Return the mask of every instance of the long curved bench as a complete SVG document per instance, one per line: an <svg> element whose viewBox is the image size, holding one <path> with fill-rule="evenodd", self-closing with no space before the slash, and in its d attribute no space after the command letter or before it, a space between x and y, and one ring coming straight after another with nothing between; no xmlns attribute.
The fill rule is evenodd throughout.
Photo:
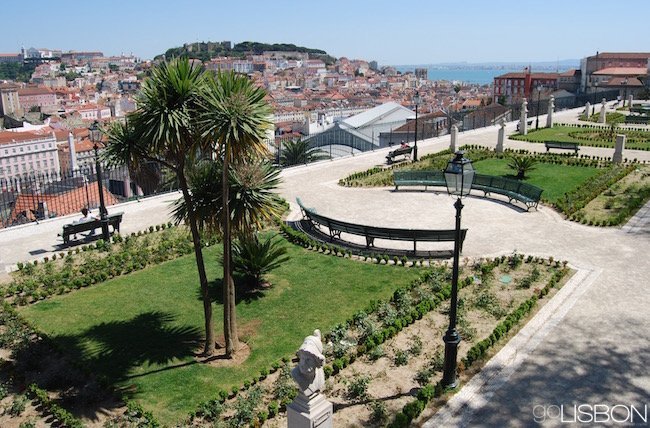
<svg viewBox="0 0 650 428"><path fill-rule="evenodd" d="M444 230L410 229L384 228L350 223L326 217L317 213L314 209L306 208L302 203L298 197L296 200L302 212L304 218L309 220L310 224L327 227L331 242L335 239L339 239L342 232L365 237L367 250L374 247L374 239L383 239L409 241L413 241L413 251L416 252L416 246L417 242L453 242L455 239L455 229L449 229ZM467 229L461 229L460 250L461 252Z"/></svg>
<svg viewBox="0 0 650 428"><path fill-rule="evenodd" d="M504 195L509 198L509 204L514 200L518 200L526 205L528 210L533 207L537 209L538 205L543 189L533 185L517 180L510 179L502 177L479 174L475 174L471 189L483 191L485 196L492 193ZM414 171L394 171L393 177L396 191L401 186L424 186L426 191L428 186L435 187L446 187L446 183L443 171Z"/></svg>

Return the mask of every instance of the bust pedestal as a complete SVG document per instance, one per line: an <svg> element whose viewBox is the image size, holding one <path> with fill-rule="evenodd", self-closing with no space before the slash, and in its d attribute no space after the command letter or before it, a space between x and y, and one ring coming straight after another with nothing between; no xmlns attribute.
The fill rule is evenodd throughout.
<svg viewBox="0 0 650 428"><path fill-rule="evenodd" d="M288 428L333 428L332 422L333 406L331 402L327 401L323 395L319 393L315 393L308 397L302 393L299 393L291 404L287 405Z"/></svg>

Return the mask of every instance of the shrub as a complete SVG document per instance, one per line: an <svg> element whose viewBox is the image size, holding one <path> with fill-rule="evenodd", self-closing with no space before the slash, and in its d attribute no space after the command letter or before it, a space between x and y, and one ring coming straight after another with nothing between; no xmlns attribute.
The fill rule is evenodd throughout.
<svg viewBox="0 0 650 428"><path fill-rule="evenodd" d="M408 353L401 350L396 350L395 353L393 361L396 366L403 366L408 364L409 357Z"/></svg>
<svg viewBox="0 0 650 428"><path fill-rule="evenodd" d="M25 395L17 395L14 399L11 405L7 410L10 415L15 416L20 416L25 410L28 399Z"/></svg>
<svg viewBox="0 0 650 428"><path fill-rule="evenodd" d="M367 406L370 411L370 418L369 422L374 426L383 426L388 418L388 413L386 405L383 401L376 400L372 400Z"/></svg>
<svg viewBox="0 0 650 428"><path fill-rule="evenodd" d="M349 382L346 390L346 394L349 399L356 400L364 400L367 396L367 392L368 386L371 380L370 376L355 375Z"/></svg>

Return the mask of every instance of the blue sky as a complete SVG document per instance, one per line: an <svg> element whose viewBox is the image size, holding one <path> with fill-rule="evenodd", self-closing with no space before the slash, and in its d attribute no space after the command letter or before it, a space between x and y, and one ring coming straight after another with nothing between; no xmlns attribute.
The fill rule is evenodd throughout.
<svg viewBox="0 0 650 428"><path fill-rule="evenodd" d="M376 60L381 64L420 64L444 62L527 62L575 59L605 51L650 51L647 34L650 0L627 0L622 3L600 0L496 0L436 1L332 0L326 1L252 0L214 1L202 0L114 0L100 4L93 1L64 0L56 1L29 1L29 9L17 2L11 10L5 8L6 15L0 28L0 53L17 52L21 46L53 48L67 50L102 50L107 56L133 52L137 56L147 59L185 42L230 40L234 42L251 41L274 43L289 43L326 50L332 56Z"/></svg>

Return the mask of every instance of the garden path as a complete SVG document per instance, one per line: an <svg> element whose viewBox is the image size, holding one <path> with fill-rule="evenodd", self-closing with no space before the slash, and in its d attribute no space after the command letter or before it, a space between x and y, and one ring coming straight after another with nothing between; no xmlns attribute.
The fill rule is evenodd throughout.
<svg viewBox="0 0 650 428"><path fill-rule="evenodd" d="M536 339L525 350L526 357L518 363L505 361L509 372L496 372L488 378L487 389L480 389L466 407L468 394L462 391L451 400L458 400L431 420L431 426L535 426L533 408L538 405L609 404L646 405L650 391L650 318L646 315L650 302L650 259L646 256L650 245L650 208L646 206L631 228L595 228L566 221L554 211L544 205L537 211L523 213L506 204L471 197L464 200L463 227L469 227L463 257L481 257L508 254L516 250L521 253L568 260L581 274L576 290L549 317L536 331L528 332ZM413 192L392 192L388 189L341 188L337 184L337 180L353 172L383 164L387 149L283 170L281 193L292 205L292 219L300 217L294 198L300 197L307 206L313 206L325 215L361 224L427 228L454 227L453 200L444 194ZM0 272L10 269L19 261L40 258L58 250L56 235L73 216L0 231ZM114 207L110 211L124 211L123 232L130 233L168 220L170 202L180 196L175 193ZM497 126L459 134L459 144L478 144L495 147L497 138ZM439 151L449 146L449 135L419 142L420 155ZM544 151L544 145L508 140L505 147ZM613 149L585 148L580 153L611 157ZM581 109L558 112L556 121L574 118ZM650 161L650 152L628 150L628 156ZM514 132L516 124L512 121L507 128L508 133ZM557 421L547 420L547 425L557 425Z"/></svg>

